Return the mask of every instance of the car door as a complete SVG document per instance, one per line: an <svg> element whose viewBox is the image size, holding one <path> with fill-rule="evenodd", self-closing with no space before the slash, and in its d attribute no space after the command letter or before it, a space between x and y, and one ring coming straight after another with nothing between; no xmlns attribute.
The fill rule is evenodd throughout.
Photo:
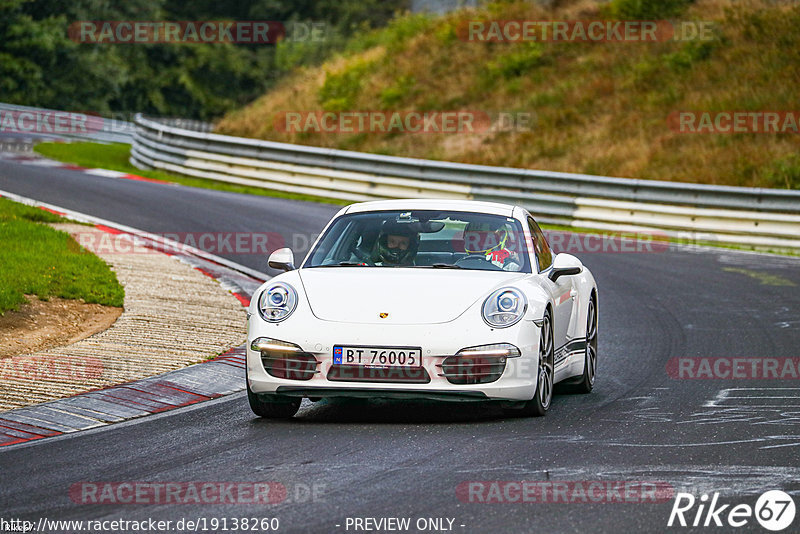
<svg viewBox="0 0 800 534"><path fill-rule="evenodd" d="M554 348L556 351L567 342L567 334L573 307L574 295L575 295L573 277L569 276L563 276L553 283L548 277L544 275L543 282L546 288L550 290L554 298L553 329ZM538 225L532 217L528 217L528 222L539 272L542 273L547 271L552 267L553 255L545 237ZM558 353L555 358L558 360Z"/></svg>

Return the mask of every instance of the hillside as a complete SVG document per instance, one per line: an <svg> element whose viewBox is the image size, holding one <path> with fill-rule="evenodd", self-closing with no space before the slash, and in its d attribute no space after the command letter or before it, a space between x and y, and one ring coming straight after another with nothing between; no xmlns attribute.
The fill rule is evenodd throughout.
<svg viewBox="0 0 800 534"><path fill-rule="evenodd" d="M219 133L377 153L485 164L665 180L765 187L800 188L800 135L791 128L800 111L800 4L767 0L671 0L667 1L615 0L610 3L579 0L552 2L552 9L526 1L501 2L440 16L406 15L396 19L386 28L353 37L344 52L319 67L298 70L252 104L225 117L218 125ZM707 32L704 39L675 40L663 38L664 23L659 21L658 42L562 40L511 42L469 40L469 21L527 20L542 21L594 21L611 19L693 21ZM419 133L371 128L353 133L327 133L306 127L286 130L286 112L309 112L317 118L325 111L428 112L466 110L495 119L502 113L527 114L531 119L529 128L466 128L453 133ZM690 126L703 126L701 111L718 121L720 112L760 112L743 123L762 125L763 112L775 112L782 133L708 133L680 133L679 112L695 112Z"/></svg>

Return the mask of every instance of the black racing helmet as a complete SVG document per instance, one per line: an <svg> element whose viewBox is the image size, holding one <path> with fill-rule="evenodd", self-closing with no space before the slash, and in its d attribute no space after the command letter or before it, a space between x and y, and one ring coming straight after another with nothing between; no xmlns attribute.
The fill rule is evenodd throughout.
<svg viewBox="0 0 800 534"><path fill-rule="evenodd" d="M397 222L389 219L382 224L381 231L374 248L373 255L373 261L393 265L411 265L416 257L419 246L419 232L412 227L412 223ZM403 250L399 248L389 248L388 243L388 236L391 235L405 236L409 238L409 245L407 249Z"/></svg>

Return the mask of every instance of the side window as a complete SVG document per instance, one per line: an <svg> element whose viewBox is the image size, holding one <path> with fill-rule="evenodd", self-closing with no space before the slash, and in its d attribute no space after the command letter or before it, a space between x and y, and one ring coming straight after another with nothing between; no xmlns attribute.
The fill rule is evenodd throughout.
<svg viewBox="0 0 800 534"><path fill-rule="evenodd" d="M532 217L528 217L528 222L533 243L534 250L539 264L539 270L542 271L550 267L552 263L552 253L545 237L538 225Z"/></svg>

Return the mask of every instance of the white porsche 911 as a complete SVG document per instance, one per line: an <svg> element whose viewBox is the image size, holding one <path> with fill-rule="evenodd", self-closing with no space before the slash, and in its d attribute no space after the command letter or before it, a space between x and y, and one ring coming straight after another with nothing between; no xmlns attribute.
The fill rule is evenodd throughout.
<svg viewBox="0 0 800 534"><path fill-rule="evenodd" d="M594 278L576 257L566 254L553 255L539 226L523 207L483 202L451 200L391 200L353 204L342 209L328 224L298 269L294 265L291 249L276 250L269 258L270 267L287 271L265 283L255 293L248 311L247 386L249 404L256 415L269 418L290 418L298 411L302 398L353 397L471 401L500 401L512 413L543 416L551 405L555 383L566 382L583 393L593 390L597 358L598 293Z"/></svg>

